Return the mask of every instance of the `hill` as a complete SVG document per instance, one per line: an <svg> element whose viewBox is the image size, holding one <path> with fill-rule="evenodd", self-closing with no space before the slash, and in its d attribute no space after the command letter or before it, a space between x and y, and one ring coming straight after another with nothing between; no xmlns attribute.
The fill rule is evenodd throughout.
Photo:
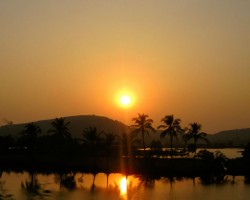
<svg viewBox="0 0 250 200"><path fill-rule="evenodd" d="M249 141L250 143L250 128L246 128L244 129L239 129L222 131L212 135L208 135L208 138L211 143L219 145L232 146L245 146Z"/></svg>
<svg viewBox="0 0 250 200"><path fill-rule="evenodd" d="M128 126L118 121L110 119L106 117L93 115L83 115L79 116L76 116L64 117L66 122L70 122L69 126L69 130L73 137L81 137L81 135L84 129L90 127L96 127L98 132L103 131L107 133L114 133L118 135L120 135L123 133L128 131ZM18 135L24 128L27 123L23 123L25 124L19 124L7 125L0 127L0 136L2 136L10 134L14 136ZM46 134L49 129L51 129L50 123L55 119L49 119L47 120L38 121L34 122L34 123L40 126L42 130L42 134Z"/></svg>

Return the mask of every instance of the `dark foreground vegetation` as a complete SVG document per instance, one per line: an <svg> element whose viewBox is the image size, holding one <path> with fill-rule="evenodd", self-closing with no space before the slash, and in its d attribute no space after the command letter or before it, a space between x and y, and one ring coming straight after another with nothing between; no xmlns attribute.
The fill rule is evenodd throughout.
<svg viewBox="0 0 250 200"><path fill-rule="evenodd" d="M94 126L83 130L82 134L82 138L72 138L68 128L70 122L66 122L63 118L56 118L51 124L51 128L47 134L41 135L41 131L40 127L33 123L27 124L24 130L20 133L18 138L14 138L10 135L4 137L0 137L0 171L21 171L25 170L33 173L38 172L57 172L62 173L83 172L96 174L100 172L108 173L139 174L152 177L179 177L183 176L188 177L206 177L208 180L218 182L223 180L226 175L244 175L249 182L250 178L250 143L246 146L241 158L229 159L219 152L214 153L204 150L197 152L198 141L201 140L208 144L209 142L206 138L206 133L200 132L201 125L197 123L191 123L190 127L183 129L180 125L180 119L176 119L171 115L165 116L162 121L164 123L157 128L163 131L161 135L162 140L170 138L170 149L164 149L161 141L152 141L149 147L145 144L144 135L156 131L152 126L153 119L149 119L147 115L140 115L133 119L134 123L131 127L133 128L131 132L118 136L113 133L109 133L99 132ZM185 146L177 149L173 144L173 140L177 140L179 134L185 142Z"/></svg>
<svg viewBox="0 0 250 200"><path fill-rule="evenodd" d="M172 159L168 158L146 157L116 157L98 156L94 157L84 156L67 156L69 155L55 157L54 155L49 156L47 155L39 155L33 156L25 154L5 155L1 155L1 162L0 171L21 171L52 172L74 172L97 173L101 172L106 173L140 174L159 177L163 176L166 177L170 176L185 177L210 176L222 181L226 175L238 176L242 175L250 178L250 158L245 157L233 159L228 159L220 153L214 154L204 150L200 155L194 158L176 158Z"/></svg>

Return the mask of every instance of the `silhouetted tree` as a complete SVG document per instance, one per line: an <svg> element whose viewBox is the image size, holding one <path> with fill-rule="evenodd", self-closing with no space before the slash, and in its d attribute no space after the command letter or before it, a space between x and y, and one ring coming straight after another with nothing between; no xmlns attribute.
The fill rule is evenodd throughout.
<svg viewBox="0 0 250 200"><path fill-rule="evenodd" d="M47 147L48 149L52 149L53 148L52 154L56 154L58 159L67 159L72 158L73 154L72 145L73 147L73 140L69 131L69 126L70 122L66 122L65 119L66 118L55 118L51 123L51 127L53 127L47 131L52 134L47 137L48 138L44 138L48 143Z"/></svg>
<svg viewBox="0 0 250 200"><path fill-rule="evenodd" d="M158 129L164 129L160 136L162 138L163 138L168 135L169 137L170 135L170 141L171 157L172 159L173 151L173 138L176 138L177 140L177 135L183 133L183 130L180 125L181 120L179 119L174 119L174 116L172 115L167 115L161 120L164 124L165 125L160 125L159 124Z"/></svg>
<svg viewBox="0 0 250 200"><path fill-rule="evenodd" d="M83 130L82 137L83 144L89 148L90 148L91 153L95 155L100 147L101 143L102 145L103 138L101 137L103 134L103 132L97 132L97 128L95 127L90 127Z"/></svg>
<svg viewBox="0 0 250 200"><path fill-rule="evenodd" d="M157 140L156 142L156 140L152 140L151 144L150 145L151 151L151 155L155 156L155 155L159 156L163 154L161 141Z"/></svg>
<svg viewBox="0 0 250 200"><path fill-rule="evenodd" d="M203 160L210 161L214 159L214 154L211 152L207 150L201 150L197 153L197 157L201 158Z"/></svg>
<svg viewBox="0 0 250 200"><path fill-rule="evenodd" d="M198 141L201 140L206 141L204 142L209 143L208 139L206 137L207 134L203 132L200 132L201 128L201 125L195 122L196 123L192 123L189 125L188 132L184 135L186 135L187 140L193 139L194 143L193 144L193 148L192 148L194 153L196 152L197 146Z"/></svg>
<svg viewBox="0 0 250 200"><path fill-rule="evenodd" d="M197 155L197 157L199 157L206 162L207 169L208 171L202 175L201 179L204 184L219 183L223 181L224 181L225 176L228 165L228 159L224 154L219 151L217 151L213 153L206 150L200 150ZM195 164L194 167L196 167Z"/></svg>
<svg viewBox="0 0 250 200"><path fill-rule="evenodd" d="M184 133L189 129L187 128L186 127L183 131L182 139L184 142L184 148L188 147L187 146L188 140L189 140L189 136L186 134Z"/></svg>
<svg viewBox="0 0 250 200"><path fill-rule="evenodd" d="M48 133L52 133L54 136L58 138L71 139L71 132L70 134L69 129L68 127L70 123L71 122L65 122L65 118L56 118L55 120L51 122L51 126L54 128L49 130L48 129Z"/></svg>
<svg viewBox="0 0 250 200"><path fill-rule="evenodd" d="M158 141L152 140L151 145L150 143L150 148L153 149L161 149L162 147L161 141L157 140Z"/></svg>
<svg viewBox="0 0 250 200"><path fill-rule="evenodd" d="M146 150L145 143L145 137L144 139L145 133L149 135L149 131L155 132L155 130L152 126L153 120L149 118L148 117L150 116L143 114L138 114L138 117L132 119L132 122L133 120L135 124L130 126L131 128L135 128L136 129L132 131L136 133L141 133L143 145L144 153L145 156L145 148Z"/></svg>
<svg viewBox="0 0 250 200"><path fill-rule="evenodd" d="M37 125L33 123L29 123L25 125L25 129L20 133L21 136L19 140L20 143L27 146L29 148L33 150L37 143L37 138L38 136L41 132L41 128Z"/></svg>
<svg viewBox="0 0 250 200"><path fill-rule="evenodd" d="M249 159L250 161L250 142L249 142L244 149L244 151L242 153L243 158L245 159Z"/></svg>
<svg viewBox="0 0 250 200"><path fill-rule="evenodd" d="M224 178L226 174L227 167L228 161L229 160L222 152L218 151L217 150L214 154L215 164L215 175L217 179L217 181L221 181L225 179Z"/></svg>
<svg viewBox="0 0 250 200"><path fill-rule="evenodd" d="M13 146L14 142L14 140L12 136L13 135L8 135L6 136L0 136L0 154L5 153L8 151L9 147Z"/></svg>
<svg viewBox="0 0 250 200"><path fill-rule="evenodd" d="M119 152L115 151L118 149L116 149L118 146L118 136L113 133L102 133L104 134L103 143L104 147L106 151L107 156L111 156L112 151L113 153L114 154Z"/></svg>

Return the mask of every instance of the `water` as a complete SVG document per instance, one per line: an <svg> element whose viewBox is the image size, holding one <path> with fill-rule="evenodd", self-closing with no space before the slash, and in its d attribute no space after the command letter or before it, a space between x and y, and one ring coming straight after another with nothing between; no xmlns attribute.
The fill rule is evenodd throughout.
<svg viewBox="0 0 250 200"><path fill-rule="evenodd" d="M95 199L99 200L103 200L107 199L112 200L142 200L176 200L180 199L193 200L209 200L213 199L218 200L232 200L230 199L244 200L249 199L250 193L250 185L244 183L244 177L236 177L234 181L232 177L228 177L225 183L205 185L198 177L194 180L190 178L174 178L172 181L167 178L160 178L159 180L147 179L145 177L131 176L126 177L121 174L109 174L107 183L107 174L100 173L95 176L92 174L84 174L78 173L73 175L74 187L71 187L69 183L67 188L62 182L61 183L59 174L51 174L47 175L43 174L38 174L32 177L31 175L26 172L22 173L8 173L4 172L0 180L0 199L27 200L27 199L34 200L83 200L81 199L91 200ZM27 187L32 181L33 177L33 187Z"/></svg>
<svg viewBox="0 0 250 200"><path fill-rule="evenodd" d="M237 148L223 148L219 149L205 149L207 150L214 153L217 151L219 151L224 154L227 158L231 159L235 158L242 157L242 151L245 149ZM199 152L200 150L204 150L204 148L198 148L196 152ZM163 150L167 150L170 151L170 148L163 148ZM194 155L190 154L186 157L191 157ZM145 149L148 150L150 150L150 148ZM178 157L177 155L176 157Z"/></svg>

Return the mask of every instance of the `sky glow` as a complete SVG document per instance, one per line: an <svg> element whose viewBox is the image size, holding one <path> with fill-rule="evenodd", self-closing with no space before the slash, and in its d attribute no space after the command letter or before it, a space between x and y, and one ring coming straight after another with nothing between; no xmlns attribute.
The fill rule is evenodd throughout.
<svg viewBox="0 0 250 200"><path fill-rule="evenodd" d="M96 114L118 120L130 125L132 117L136 117L138 113L146 113L153 119L155 127L160 124L160 120L166 115L171 114L182 119L182 125L186 126L192 122L197 122L203 125L203 131L213 133L223 130L250 127L250 22L250 1L216 0L167 1L169 0L119 1L115 0L101 1L94 0L88 1L76 0L72 1L50 0L39 1L17 0L10 1L0 1L0 22L1 28L0 35L0 125L4 124L1 119L5 118L16 123L28 122L56 117L89 114ZM117 93L121 92L128 87L135 97L131 96L133 105L126 112L117 105Z"/></svg>

